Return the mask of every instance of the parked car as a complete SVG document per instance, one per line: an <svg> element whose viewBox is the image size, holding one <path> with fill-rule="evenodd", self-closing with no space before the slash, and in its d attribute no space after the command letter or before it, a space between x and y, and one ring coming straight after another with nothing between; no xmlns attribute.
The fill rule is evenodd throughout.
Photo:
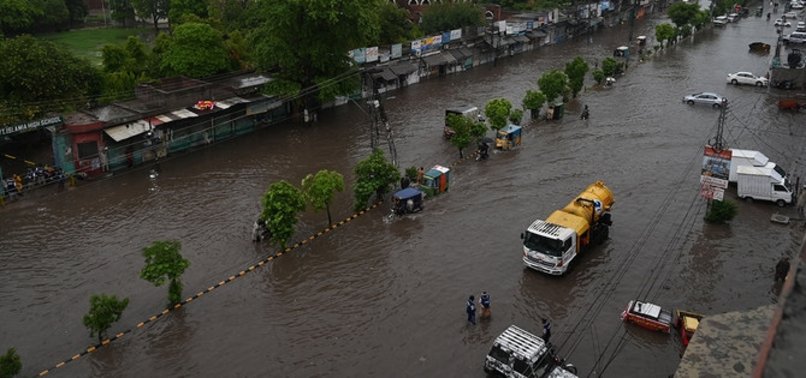
<svg viewBox="0 0 806 378"><path fill-rule="evenodd" d="M727 82L731 84L736 85L742 84L744 85L767 86L770 81L765 77L758 77L753 74L749 72L737 72L728 74L727 78Z"/></svg>
<svg viewBox="0 0 806 378"><path fill-rule="evenodd" d="M799 44L806 43L806 32L801 32L795 31L783 37L782 39L784 43L795 43Z"/></svg>
<svg viewBox="0 0 806 378"><path fill-rule="evenodd" d="M715 18L712 21L715 26L723 26L727 24L728 22L727 16L719 16Z"/></svg>
<svg viewBox="0 0 806 378"><path fill-rule="evenodd" d="M796 27L796 31L801 32L806 31L806 22L802 21L801 21L797 23Z"/></svg>
<svg viewBox="0 0 806 378"><path fill-rule="evenodd" d="M738 21L739 19L739 14L735 13L731 13L727 15L728 22L729 22L733 23Z"/></svg>
<svg viewBox="0 0 806 378"><path fill-rule="evenodd" d="M804 9L804 5L801 4L801 3L794 1L790 4L790 8L794 10L800 10Z"/></svg>
<svg viewBox="0 0 806 378"><path fill-rule="evenodd" d="M785 18L789 20L790 19L798 19L798 13L793 11L789 11L791 12L784 13L783 16Z"/></svg>
<svg viewBox="0 0 806 378"><path fill-rule="evenodd" d="M683 102L690 105L699 104L703 104L710 105L715 108L718 108L722 106L722 104L727 102L726 98L717 94L709 92L701 92L688 95L683 98Z"/></svg>
<svg viewBox="0 0 806 378"><path fill-rule="evenodd" d="M779 26L790 27L792 26L790 22L788 21L783 21L783 20L779 18L778 20L777 18L774 24L775 26Z"/></svg>

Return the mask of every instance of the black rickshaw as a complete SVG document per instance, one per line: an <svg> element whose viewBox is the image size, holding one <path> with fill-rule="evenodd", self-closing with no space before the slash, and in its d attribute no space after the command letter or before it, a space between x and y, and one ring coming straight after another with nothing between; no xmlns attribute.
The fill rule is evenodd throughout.
<svg viewBox="0 0 806 378"><path fill-rule="evenodd" d="M409 187L401 190L395 193L392 198L392 212L397 215L402 215L419 212L423 209L423 201L424 193L418 189Z"/></svg>

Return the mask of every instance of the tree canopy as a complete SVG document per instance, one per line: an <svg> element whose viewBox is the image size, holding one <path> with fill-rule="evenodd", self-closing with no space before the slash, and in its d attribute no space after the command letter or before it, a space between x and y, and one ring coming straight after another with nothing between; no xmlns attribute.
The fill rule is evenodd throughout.
<svg viewBox="0 0 806 378"><path fill-rule="evenodd" d="M228 52L221 34L208 24L192 22L187 22L176 27L167 48L162 57L161 68L167 73L187 76L195 78L201 78L225 71L232 67Z"/></svg>
<svg viewBox="0 0 806 378"><path fill-rule="evenodd" d="M655 27L656 38L660 43L661 48L668 44L671 40L675 38L677 32L674 26L668 23L661 23Z"/></svg>
<svg viewBox="0 0 806 378"><path fill-rule="evenodd" d="M314 209L319 210L326 209L328 218L328 225L332 224L332 219L329 206L335 191L340 192L344 190L344 178L340 173L328 170L320 170L315 175L311 174L307 175L302 181L301 186L307 200L311 204Z"/></svg>
<svg viewBox="0 0 806 378"><path fill-rule="evenodd" d="M131 0L132 5L138 16L145 18L150 20L157 31L159 30L159 20L168 17L171 0Z"/></svg>
<svg viewBox="0 0 806 378"><path fill-rule="evenodd" d="M466 148L475 140L483 136L486 131L486 127L482 123L464 116L453 114L449 114L446 120L447 126L451 128L454 132L453 136L450 139L450 143L459 149L460 158L464 158L463 151Z"/></svg>
<svg viewBox="0 0 806 378"><path fill-rule="evenodd" d="M317 84L319 100L328 100L337 94L350 93L360 83L356 80L345 80L325 81L338 77L351 69L351 62L347 52L353 49L366 46L380 34L378 9L384 2L380 0L353 0L331 1L293 0L264 0L257 3L254 12L255 28L250 35L258 68L268 71L277 71L275 78L294 83L296 88L307 88Z"/></svg>
<svg viewBox="0 0 806 378"><path fill-rule="evenodd" d="M603 72L606 77L612 77L620 71L620 64L616 60L611 57L603 59L601 67Z"/></svg>
<svg viewBox="0 0 806 378"><path fill-rule="evenodd" d="M208 17L209 1L207 0L169 0L170 4L168 11L168 17L172 24L181 23L186 16L192 16L203 19Z"/></svg>
<svg viewBox="0 0 806 378"><path fill-rule="evenodd" d="M403 9L391 3L386 3L379 8L379 19L380 25L379 44L384 45L406 42L412 39L413 25L408 17L408 13Z"/></svg>
<svg viewBox="0 0 806 378"><path fill-rule="evenodd" d="M281 248L285 248L287 241L293 236L298 219L298 214L305 209L305 198L302 192L297 188L285 181L281 181L271 184L261 199L262 209L261 218L266 222L266 226L271 235L271 240L279 244Z"/></svg>
<svg viewBox="0 0 806 378"><path fill-rule="evenodd" d="M386 193L390 185L395 184L400 178L400 174L398 170L394 165L387 161L383 153L380 149L375 149L370 156L358 163L355 168L356 180L354 187L355 202L354 209L357 211L365 208L370 198L374 194L378 197L377 200L382 200L382 196Z"/></svg>
<svg viewBox="0 0 806 378"><path fill-rule="evenodd" d="M421 26L424 33L429 34L439 33L467 26L479 26L484 24L485 20L482 8L472 3L460 2L462 3L441 3L429 5L423 12Z"/></svg>
<svg viewBox="0 0 806 378"><path fill-rule="evenodd" d="M182 285L179 279L190 264L189 260L183 258L180 252L182 244L178 241L156 241L142 251L145 258L145 264L140 273L140 277L145 280L150 282L156 286L162 286L166 281L170 281L169 292L169 300L172 305L181 302Z"/></svg>
<svg viewBox="0 0 806 378"><path fill-rule="evenodd" d="M545 94L547 101L551 102L555 101L557 97L564 94L569 86L568 76L562 71L554 69L545 73L538 79L539 90Z"/></svg>
<svg viewBox="0 0 806 378"><path fill-rule="evenodd" d="M536 119L539 113L539 111L546 102L546 98L545 94L541 91L527 90L522 103L523 108L530 110L531 116L532 119Z"/></svg>
<svg viewBox="0 0 806 378"><path fill-rule="evenodd" d="M97 335L99 342L103 339L103 336L113 323L119 320L129 301L127 297L121 300L113 295L98 294L100 295L92 295L90 301L90 309L87 314L83 317L83 323L90 331L90 336Z"/></svg>
<svg viewBox="0 0 806 378"><path fill-rule="evenodd" d="M89 98L100 93L102 86L101 74L88 62L74 56L52 43L29 36L21 36L0 41L0 104L0 108L11 109L0 113L0 124L37 117L49 112L75 109L83 106Z"/></svg>
<svg viewBox="0 0 806 378"><path fill-rule="evenodd" d="M5 354L0 356L0 378L10 378L14 376L19 373L22 368L22 364L20 356L16 352L16 348L9 348Z"/></svg>
<svg viewBox="0 0 806 378"><path fill-rule="evenodd" d="M565 65L565 73L568 78L570 88L571 88L574 99L584 86L584 78L590 68L583 58L577 56L570 62Z"/></svg>
<svg viewBox="0 0 806 378"><path fill-rule="evenodd" d="M669 6L667 13L672 22L679 28L692 23L698 15L700 11L700 5L695 2L691 3L677 2Z"/></svg>
<svg viewBox="0 0 806 378"><path fill-rule="evenodd" d="M506 126L508 121L512 106L511 102L503 98L497 98L499 99L494 99L488 102L485 107L485 114L490 124L490 128L495 131L497 131Z"/></svg>

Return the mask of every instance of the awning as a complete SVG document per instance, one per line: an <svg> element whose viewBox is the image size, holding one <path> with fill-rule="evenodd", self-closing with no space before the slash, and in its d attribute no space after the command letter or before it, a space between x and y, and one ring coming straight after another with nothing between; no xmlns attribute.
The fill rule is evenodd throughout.
<svg viewBox="0 0 806 378"><path fill-rule="evenodd" d="M512 38L517 42L524 43L529 43L530 41L531 40L527 37L523 35L517 35Z"/></svg>
<svg viewBox="0 0 806 378"><path fill-rule="evenodd" d="M442 53L441 52L439 53L423 57L422 58L423 61L429 66L437 66L444 65L448 63L445 59Z"/></svg>
<svg viewBox="0 0 806 378"><path fill-rule="evenodd" d="M465 54L465 58L472 58L473 56L473 52L468 48L462 48L458 50L461 51L464 56Z"/></svg>
<svg viewBox="0 0 806 378"><path fill-rule="evenodd" d="M397 75L392 72L388 67L384 67L382 71L378 73L373 73L372 76L375 79L381 79L388 82L392 82L398 79Z"/></svg>
<svg viewBox="0 0 806 378"><path fill-rule="evenodd" d="M450 54L458 61L463 62L466 58L466 56L458 49L453 49L455 50L450 50L446 52Z"/></svg>
<svg viewBox="0 0 806 378"><path fill-rule="evenodd" d="M155 126L170 122L193 117L198 117L198 114L183 108L167 113L162 114L151 118L150 120L152 125ZM218 106L218 103L215 105Z"/></svg>
<svg viewBox="0 0 806 378"><path fill-rule="evenodd" d="M547 35L547 33L541 30L532 30L529 34L530 37L535 38L545 38Z"/></svg>
<svg viewBox="0 0 806 378"><path fill-rule="evenodd" d="M224 100L218 101L215 102L215 107L223 109L227 109L237 104L242 103L247 103L251 101L244 99L240 97L232 97Z"/></svg>
<svg viewBox="0 0 806 378"><path fill-rule="evenodd" d="M507 46L515 43L515 40L511 37L508 36L501 39L500 38L499 44L498 42L499 47Z"/></svg>
<svg viewBox="0 0 806 378"><path fill-rule="evenodd" d="M455 64L457 63L457 59L451 54L446 52L444 53L442 53L442 55L445 60L448 64Z"/></svg>
<svg viewBox="0 0 806 378"><path fill-rule="evenodd" d="M389 67L389 70L394 74L398 76L404 75L408 75L418 70L418 66L409 62L401 62L396 64Z"/></svg>
<svg viewBox="0 0 806 378"><path fill-rule="evenodd" d="M112 138L116 143L127 139L147 132L152 128L148 121L144 120L139 120L135 122L127 124L104 129L104 132Z"/></svg>

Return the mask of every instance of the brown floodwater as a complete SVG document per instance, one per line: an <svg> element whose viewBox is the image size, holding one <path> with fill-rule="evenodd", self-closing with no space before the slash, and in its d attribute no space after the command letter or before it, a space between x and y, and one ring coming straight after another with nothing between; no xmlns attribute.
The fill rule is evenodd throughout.
<svg viewBox="0 0 806 378"><path fill-rule="evenodd" d="M795 210L764 203L739 203L738 217L728 226L704 225L705 202L697 197L702 146L715 133L718 111L681 104L681 96L698 91L717 91L730 99L725 136L731 147L761 150L794 174L803 173L804 115L780 113L766 89L725 85L725 73L742 70L764 73L770 57L747 54L747 44L757 40L774 43L774 28L761 18L749 18L720 30L708 30L642 64L633 64L611 90L588 90L570 103L563 121L526 125L522 146L512 151L493 153L488 161L468 161L455 167L450 193L428 200L424 212L390 221L387 210L378 209L128 335L107 347L51 372L54 376L483 376L481 364L495 336L513 323L539 334L541 316L553 319L555 345L586 377L589 373L622 376L666 376L673 373L679 360L679 339L621 324L619 313L630 299L645 298L668 308L680 308L707 314L751 308L776 301L772 270L780 254L795 252L803 224L775 225L768 220L775 211L792 216ZM15 346L24 361L23 376L35 375L95 343L81 323L92 294L107 293L130 298L129 306L110 334L130 328L164 308L167 292L138 278L142 248L155 240L178 239L191 265L183 277L186 296L201 291L273 252L272 248L250 242L252 222L259 212L259 197L271 182L287 180L297 185L306 174L322 169L338 170L352 183L352 166L369 153L368 116L354 104L324 111L314 126L284 124L161 163L158 176L143 168L64 192L15 202L0 210L0 349ZM459 154L440 137L444 108L469 103L479 105L501 96L518 103L540 74L579 56L599 62L628 37L625 25L598 34L499 61L497 67L484 66L389 93L386 102L402 167L451 163ZM562 206L598 178L604 180L616 195L610 241L579 259L565 277L550 277L523 268L519 233L533 221ZM465 323L464 300L484 290L492 294L493 318L474 327ZM326 227L326 214L307 212L301 217L296 240ZM335 198L332 211L337 220L352 214L351 184ZM638 34L654 35L655 19L637 24ZM590 106L590 121L577 119L583 103Z"/></svg>

